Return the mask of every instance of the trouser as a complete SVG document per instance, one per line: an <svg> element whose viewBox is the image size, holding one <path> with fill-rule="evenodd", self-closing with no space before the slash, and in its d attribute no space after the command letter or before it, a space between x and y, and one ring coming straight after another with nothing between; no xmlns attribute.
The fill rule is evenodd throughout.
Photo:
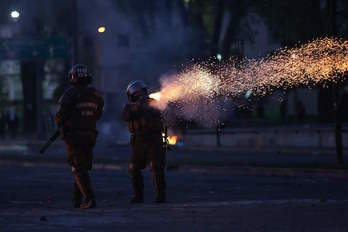
<svg viewBox="0 0 348 232"><path fill-rule="evenodd" d="M67 155L67 161L72 168L72 171L74 175L73 194L73 202L76 208L84 199L86 201L91 200L95 200L95 195L91 183L89 172L92 168L93 156L93 150L95 145L96 137L95 133L89 132L75 132L63 137L66 143Z"/></svg>
<svg viewBox="0 0 348 232"><path fill-rule="evenodd" d="M132 154L130 159L129 170L134 192L134 195L142 196L144 186L143 181L143 177L141 172L149 163L152 174L154 186L157 194L157 198L165 196L166 185L165 170L165 150L161 136L154 137L148 136L138 136L132 135L131 140Z"/></svg>
<svg viewBox="0 0 348 232"><path fill-rule="evenodd" d="M95 201L95 196L91 183L90 177L88 171L77 171L77 170L73 168L74 177L73 196L73 203L75 207L79 207L84 200L86 202L91 201Z"/></svg>

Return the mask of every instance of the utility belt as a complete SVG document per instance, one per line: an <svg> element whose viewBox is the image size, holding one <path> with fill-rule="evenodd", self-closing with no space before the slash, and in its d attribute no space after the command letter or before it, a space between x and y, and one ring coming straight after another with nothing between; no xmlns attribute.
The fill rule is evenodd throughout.
<svg viewBox="0 0 348 232"><path fill-rule="evenodd" d="M161 132L155 131L157 132L149 132L135 133L131 133L131 143L133 143L136 141L134 140L139 140L149 142L153 141L154 142L158 140L162 139L162 136Z"/></svg>
<svg viewBox="0 0 348 232"><path fill-rule="evenodd" d="M160 137L162 136L162 132L160 131L147 131L143 132L134 132L136 133L132 132L134 133L131 132L131 136L140 137L155 137L159 136Z"/></svg>
<svg viewBox="0 0 348 232"><path fill-rule="evenodd" d="M82 133L94 134L97 138L98 132L96 129L84 128L77 128L63 127L62 129L62 133L63 137L70 135L77 134L84 134Z"/></svg>

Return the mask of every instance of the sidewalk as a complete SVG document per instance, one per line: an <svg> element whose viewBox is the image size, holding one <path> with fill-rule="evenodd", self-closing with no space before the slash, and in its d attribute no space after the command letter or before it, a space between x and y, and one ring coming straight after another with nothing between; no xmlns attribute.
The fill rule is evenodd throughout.
<svg viewBox="0 0 348 232"><path fill-rule="evenodd" d="M221 132L221 136L225 136L225 139L221 138L223 142L220 147L216 147L216 134L208 130L190 131L185 135L193 137L198 144L189 144L187 139L170 149L167 153L167 163L169 168L175 168L186 165L197 166L217 166L219 167L226 166L234 167L241 166L274 167L287 168L314 168L335 169L348 168L348 165L338 166L336 160L336 152L334 147L313 147L311 141L312 137L308 135L306 138L296 138L304 141L298 147L284 145L264 146L253 145L253 141L262 138L270 141L269 133L279 136L285 131L289 134L292 130L296 136L300 136L300 132L313 134L321 131L322 136L324 132L333 128L326 126L321 127L250 128L238 129L226 129ZM33 138L24 138L0 140L0 161L4 162L65 163L66 152L63 141L60 138L49 147L44 155L39 154L40 147L47 141ZM101 165L127 165L131 151L128 144L119 144L110 139L104 140L99 136L94 153L94 163ZM241 140L245 142L233 147L232 139L233 141ZM348 147L344 151L346 162L348 159ZM231 142L231 146L227 146L228 142ZM206 138L199 138L204 135ZM231 141L226 136L230 136ZM207 144L208 140L211 145Z"/></svg>
<svg viewBox="0 0 348 232"><path fill-rule="evenodd" d="M278 146L268 147L246 146L224 146L226 145L217 146L216 144L210 145L203 144L199 145L195 144L184 144L175 145L170 147L170 150L181 151L188 151L197 152L201 151L218 152L274 152L278 153L301 154L314 154L318 155L323 154L329 154L336 155L336 147L311 147L301 146L297 147L291 146ZM48 140L30 139L21 138L19 139L12 139L0 140L0 157L3 152L24 152L30 149L39 149ZM127 143L122 143L122 144L111 141L107 141L97 140L97 147L112 148L128 147L130 145ZM53 150L60 147L60 148L64 147L64 143L61 139L57 139L49 148L48 151ZM348 147L344 147L344 154L348 154Z"/></svg>
<svg viewBox="0 0 348 232"><path fill-rule="evenodd" d="M230 167L254 167L277 168L292 168L315 169L347 169L348 165L338 166L336 162L336 157L334 153L316 152L309 150L300 149L294 150L285 150L280 151L272 150L239 149L212 148L188 147L173 147L167 154L167 165L168 169L177 169L184 166L191 166ZM64 165L66 161L66 155L65 148L62 142L56 143L50 147L44 155L39 154L40 143L24 143L0 144L0 163L4 164L15 163L24 163L28 165L49 164L55 164ZM104 167L110 165L111 168L120 166L125 167L127 166L131 152L129 146L121 145L118 146L114 145L99 143L96 147L94 153L94 164ZM345 160L348 160L348 156L344 156Z"/></svg>
<svg viewBox="0 0 348 232"><path fill-rule="evenodd" d="M306 149L310 148L317 149L334 150L336 145L335 142L335 136L334 125L322 125L318 126L304 125L297 125L299 126L277 127L253 128L232 128L220 129L217 131L212 129L198 130L187 130L180 140L187 146L192 146L209 147L216 146L219 142L222 147L238 148L247 149L277 149L288 148L295 149L302 148ZM343 136L343 146L348 150L348 128L344 127L342 130Z"/></svg>

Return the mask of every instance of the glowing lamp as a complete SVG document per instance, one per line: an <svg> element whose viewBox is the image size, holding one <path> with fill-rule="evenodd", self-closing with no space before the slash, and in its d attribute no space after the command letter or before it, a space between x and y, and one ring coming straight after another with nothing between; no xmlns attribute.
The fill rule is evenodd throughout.
<svg viewBox="0 0 348 232"><path fill-rule="evenodd" d="M97 30L98 32L99 33L104 33L106 31L106 27L104 26L100 26L100 28L99 26Z"/></svg>
<svg viewBox="0 0 348 232"><path fill-rule="evenodd" d="M14 10L13 11L12 10L10 14L11 18L16 19L18 19L20 15L20 13L18 11Z"/></svg>

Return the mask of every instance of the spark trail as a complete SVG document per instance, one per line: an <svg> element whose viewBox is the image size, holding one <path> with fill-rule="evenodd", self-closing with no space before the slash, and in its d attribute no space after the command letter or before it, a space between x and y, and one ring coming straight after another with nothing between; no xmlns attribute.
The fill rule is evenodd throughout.
<svg viewBox="0 0 348 232"><path fill-rule="evenodd" d="M156 106L162 110L166 108L169 102L177 104L181 110L180 114L188 118L195 118L202 110L202 109L214 101L219 96L230 98L237 97L251 90L254 96L264 96L276 89L284 89L301 86L306 86L311 87L327 83L341 81L348 70L348 41L331 38L322 38L306 43L294 48L283 48L264 58L258 59L246 59L241 62L231 60L223 65L215 63L208 64L207 62L196 64L177 74L161 78L161 91L152 96L158 100Z"/></svg>

